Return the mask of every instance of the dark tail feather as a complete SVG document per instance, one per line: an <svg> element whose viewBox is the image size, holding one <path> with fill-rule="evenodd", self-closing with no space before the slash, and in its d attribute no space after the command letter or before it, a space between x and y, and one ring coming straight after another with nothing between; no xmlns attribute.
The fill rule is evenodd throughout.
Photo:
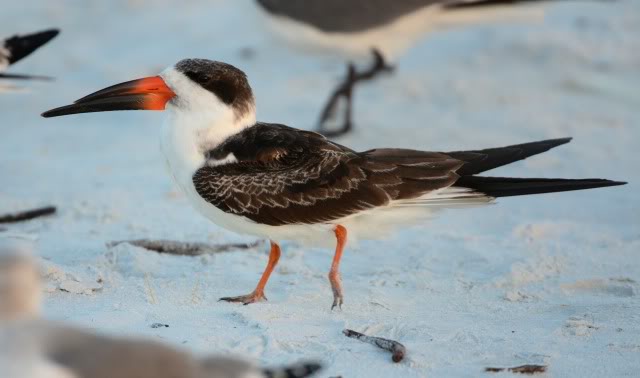
<svg viewBox="0 0 640 378"><path fill-rule="evenodd" d="M8 62L12 64L27 56L40 47L48 42L60 33L58 29L51 29L44 31L22 36L17 35L5 40L4 45L5 49L9 51Z"/></svg>
<svg viewBox="0 0 640 378"><path fill-rule="evenodd" d="M461 176L465 176L474 175L483 172L518 161L534 155L542 153L560 145L570 142L572 138L560 138L503 147L472 151L464 151L450 152L446 154L456 159L466 162L456 173Z"/></svg>
<svg viewBox="0 0 640 378"><path fill-rule="evenodd" d="M559 179L537 178L515 178L493 177L471 176L463 176L453 186L469 188L486 194L492 197L501 197L548 193L588 189L622 185L626 184L626 182L613 181L602 179Z"/></svg>
<svg viewBox="0 0 640 378"><path fill-rule="evenodd" d="M263 370L264 376L268 378L302 378L311 376L322 368L321 364L315 363L301 363L299 364L279 369L267 369Z"/></svg>

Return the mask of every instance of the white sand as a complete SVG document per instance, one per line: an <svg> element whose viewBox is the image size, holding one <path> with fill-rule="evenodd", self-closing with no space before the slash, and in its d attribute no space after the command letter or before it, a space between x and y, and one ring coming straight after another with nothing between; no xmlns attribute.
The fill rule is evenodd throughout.
<svg viewBox="0 0 640 378"><path fill-rule="evenodd" d="M0 94L0 213L45 204L58 205L58 216L6 227L0 236L15 235L35 240L48 272L45 316L116 334L152 336L203 353L231 353L254 357L262 364L275 365L303 358L321 358L328 366L322 376L479 376L487 366L515 366L527 363L548 364L550 375L593 377L635 375L640 367L640 204L636 182L640 182L640 37L640 3L636 1L565 3L551 6L545 24L487 26L433 35L400 59L398 75L358 89L356 105L357 132L340 141L356 148L399 146L437 150L489 147L572 135L576 140L549 153L496 171L495 175L563 177L598 177L631 181L625 187L500 200L495 206L446 212L439 219L383 242L363 242L345 252L342 265L345 304L343 312L329 312L332 296L326 277L332 252L284 244L282 260L266 289L269 302L245 306L217 302L218 297L249 293L267 261L267 248L196 258L163 256L125 245L108 250L105 242L143 237L212 242L252 241L250 237L231 234L200 218L171 184L158 151L160 112L127 112L96 114L44 120L38 114L114 83L152 74L184 57L206 57L234 63L248 73L257 97L259 119L310 129L328 92L344 69L341 62L297 55L267 36L249 2L192 0L176 8L175 2L158 0L88 2L43 0L2 4L0 35L58 26L63 33L12 71L57 76L53 83L26 83L28 91ZM344 327L402 341L409 351L405 363L392 364L388 353L341 335ZM169 324L168 328L150 328L153 323ZM251 59L241 50L249 48L255 53Z"/></svg>

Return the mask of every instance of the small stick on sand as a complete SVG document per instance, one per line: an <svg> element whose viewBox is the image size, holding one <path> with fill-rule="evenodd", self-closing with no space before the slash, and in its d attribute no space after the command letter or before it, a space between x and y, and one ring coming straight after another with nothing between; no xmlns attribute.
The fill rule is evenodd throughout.
<svg viewBox="0 0 640 378"><path fill-rule="evenodd" d="M107 247L111 248L123 243L126 243L160 253L179 255L196 256L206 254L211 254L227 252L242 249L250 249L259 245L261 241L249 243L214 244L201 243L195 242L192 243L167 240L160 240L139 239L135 240L116 241L107 243Z"/></svg>
<svg viewBox="0 0 640 378"><path fill-rule="evenodd" d="M36 218L53 214L56 212L56 207L52 206L46 206L48 207L43 207L24 211L16 213L10 214L0 215L0 223L12 223L24 221L29 220Z"/></svg>
<svg viewBox="0 0 640 378"><path fill-rule="evenodd" d="M495 372L493 373L507 371L514 373L525 374L534 375L532 374L542 373L546 372L547 366L541 365L523 365L515 367L507 368L503 368L489 367L485 368L485 372Z"/></svg>
<svg viewBox="0 0 640 378"><path fill-rule="evenodd" d="M346 329L342 331L347 337L354 338L359 340L376 346L391 352L393 362L400 362L404 357L406 353L406 349L404 345L396 341L378 337L368 336L358 332Z"/></svg>

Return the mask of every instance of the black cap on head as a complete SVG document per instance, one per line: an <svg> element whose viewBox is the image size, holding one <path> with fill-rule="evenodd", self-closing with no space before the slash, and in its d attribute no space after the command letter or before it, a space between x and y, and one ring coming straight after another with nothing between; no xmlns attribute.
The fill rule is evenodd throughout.
<svg viewBox="0 0 640 378"><path fill-rule="evenodd" d="M253 94L245 73L241 70L229 64L221 62L204 59L183 59L174 66L179 71L206 90L214 94L224 103L231 106L240 114L244 114L253 103Z"/></svg>

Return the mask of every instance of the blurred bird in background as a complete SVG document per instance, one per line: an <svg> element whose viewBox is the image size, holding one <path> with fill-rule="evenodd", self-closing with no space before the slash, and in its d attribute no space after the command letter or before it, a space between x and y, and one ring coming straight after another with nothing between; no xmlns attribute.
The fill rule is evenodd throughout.
<svg viewBox="0 0 640 378"><path fill-rule="evenodd" d="M40 280L40 274L32 254L32 245L28 242L16 239L0 239L0 375L4 378L78 378L71 371L47 358L39 349L39 340L33 339L32 325L38 322L40 311L42 292Z"/></svg>
<svg viewBox="0 0 640 378"><path fill-rule="evenodd" d="M347 64L347 75L329 97L320 115L317 130L327 136L338 136L349 132L353 126L353 92L356 84L373 79L384 73L392 73L395 67L391 63L407 49L427 34L449 28L462 27L473 24L500 21L520 21L543 20L544 10L540 4L559 0L339 0L256 0L266 16L272 29L292 45L306 50L336 53L345 59L374 59L369 68L359 71L352 62ZM343 123L337 128L329 127L329 122L335 118L338 107L344 107Z"/></svg>
<svg viewBox="0 0 640 378"><path fill-rule="evenodd" d="M35 33L24 35L17 35L4 39L0 44L0 79L14 79L27 80L31 79L48 80L51 78L45 76L41 76L24 74L12 74L3 72L9 67L32 53L40 47L47 43L59 34L59 29L50 29Z"/></svg>
<svg viewBox="0 0 640 378"><path fill-rule="evenodd" d="M6 239L0 241L0 377L5 378L227 378L271 377L300 378L311 376L321 368L319 364L311 362L278 368L261 368L245 359L225 356L215 356L199 357L187 352L156 341L143 339L114 337L99 334L61 323L49 321L40 317L41 287L39 270L32 254L32 247L25 243Z"/></svg>
<svg viewBox="0 0 640 378"><path fill-rule="evenodd" d="M39 274L30 252L29 246L23 242L6 240L0 246L0 322L8 322L18 319L29 318L37 316L40 311L41 294L39 282Z"/></svg>

